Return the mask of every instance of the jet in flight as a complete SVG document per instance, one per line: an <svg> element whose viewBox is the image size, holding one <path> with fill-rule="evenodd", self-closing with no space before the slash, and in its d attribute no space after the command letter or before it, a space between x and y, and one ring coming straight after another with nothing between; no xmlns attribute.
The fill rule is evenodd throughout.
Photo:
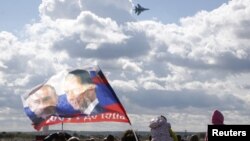
<svg viewBox="0 0 250 141"><path fill-rule="evenodd" d="M150 10L147 8L142 7L140 4L136 4L138 5L134 7L136 8L134 9L136 14L139 15L140 15L140 13L146 10Z"/></svg>

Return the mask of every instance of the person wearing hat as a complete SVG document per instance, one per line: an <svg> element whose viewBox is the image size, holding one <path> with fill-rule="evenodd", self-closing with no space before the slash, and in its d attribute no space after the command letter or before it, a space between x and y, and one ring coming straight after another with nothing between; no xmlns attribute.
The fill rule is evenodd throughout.
<svg viewBox="0 0 250 141"><path fill-rule="evenodd" d="M211 123L214 125L224 125L224 117L222 113L218 110L214 110L214 111L211 118ZM206 134L205 141L208 141L207 132Z"/></svg>
<svg viewBox="0 0 250 141"><path fill-rule="evenodd" d="M216 110L213 112L212 119L211 120L213 125L223 125L224 123L224 117L222 113L218 110Z"/></svg>

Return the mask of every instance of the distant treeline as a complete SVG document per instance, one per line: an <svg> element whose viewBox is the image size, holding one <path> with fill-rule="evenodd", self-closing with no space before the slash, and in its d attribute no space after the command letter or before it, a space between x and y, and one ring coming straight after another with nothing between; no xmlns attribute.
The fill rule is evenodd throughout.
<svg viewBox="0 0 250 141"><path fill-rule="evenodd" d="M18 132L1 132L0 134L0 138L12 138L16 137L25 138L34 138L36 135L32 133Z"/></svg>

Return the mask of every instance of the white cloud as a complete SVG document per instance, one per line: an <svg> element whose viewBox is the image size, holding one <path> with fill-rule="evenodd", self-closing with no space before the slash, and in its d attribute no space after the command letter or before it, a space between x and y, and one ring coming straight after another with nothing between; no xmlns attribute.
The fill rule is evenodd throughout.
<svg viewBox="0 0 250 141"><path fill-rule="evenodd" d="M43 0L39 7L39 11L42 17L45 16L47 16L53 19L64 18L72 18L72 19L77 17L81 10L80 3L80 1L78 0L73 0L75 1L69 0Z"/></svg>
<svg viewBox="0 0 250 141"><path fill-rule="evenodd" d="M133 80L126 81L118 80L112 80L114 81L110 82L113 87L125 92L135 91L139 90L136 88L138 87L135 81Z"/></svg>
<svg viewBox="0 0 250 141"><path fill-rule="evenodd" d="M1 50L3 50L5 51L1 53L0 57L1 61L4 61L9 60L13 57L12 56L14 53L15 48L13 47L13 43L14 45L17 41L17 38L12 34L8 32L2 31L4 32L0 32L0 44L1 42L0 46ZM3 63L1 63L2 65L0 66L6 67Z"/></svg>
<svg viewBox="0 0 250 141"><path fill-rule="evenodd" d="M73 0L75 1L69 0L43 0L41 6L40 4L39 9L42 18L43 17L48 17L54 20L57 19L75 19L81 12L86 11L90 11L94 14L105 18L109 17L115 20L120 23L133 20L132 16L130 14L132 7L132 2L127 0L126 1L122 0L95 0L97 1L93 2L90 0Z"/></svg>
<svg viewBox="0 0 250 141"><path fill-rule="evenodd" d="M147 90L157 89L158 90L163 90L164 88L160 85L154 82L145 82L144 84L144 88Z"/></svg>
<svg viewBox="0 0 250 141"><path fill-rule="evenodd" d="M118 63L122 65L122 69L129 71L131 71L131 73L136 72L140 73L141 71L142 73L142 69L140 67L142 64L142 62L136 63L137 62L133 62L129 60L121 58L121 59L118 60Z"/></svg>

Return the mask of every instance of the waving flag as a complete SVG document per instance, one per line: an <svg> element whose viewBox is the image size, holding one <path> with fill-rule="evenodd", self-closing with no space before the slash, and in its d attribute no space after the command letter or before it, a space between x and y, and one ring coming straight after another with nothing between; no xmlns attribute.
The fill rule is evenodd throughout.
<svg viewBox="0 0 250 141"><path fill-rule="evenodd" d="M22 96L23 106L24 104L24 110L26 114L31 120L33 125L36 130L40 130L44 126L66 122L74 123L83 122L100 122L104 121L121 122L125 122L130 123L129 119L124 108L110 85L99 67L89 67L85 68L70 70L65 70L53 76L46 82L36 87L29 93Z"/></svg>

